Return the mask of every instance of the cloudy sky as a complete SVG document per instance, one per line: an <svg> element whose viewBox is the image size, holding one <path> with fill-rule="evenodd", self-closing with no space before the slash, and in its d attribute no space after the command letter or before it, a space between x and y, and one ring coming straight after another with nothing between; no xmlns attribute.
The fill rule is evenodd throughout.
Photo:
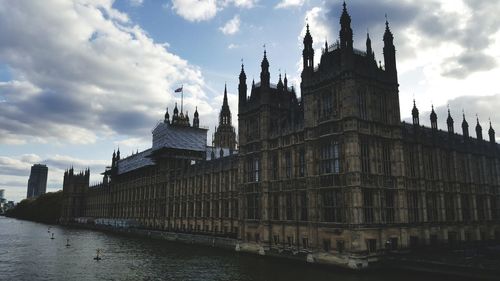
<svg viewBox="0 0 500 281"><path fill-rule="evenodd" d="M237 113L237 79L243 58L248 79L258 78L264 43L270 60L272 80L277 80L279 71L286 73L297 89L300 82L301 51L305 22L309 21L317 55L327 39L331 44L337 40L342 1L338 0L281 0L277 1L247 0L48 0L0 0L0 189L6 189L6 198L17 201L25 197L30 165L43 162L49 166L48 191L61 189L63 170L71 166L80 169L90 167L93 181L98 182L99 174L110 161L113 150L119 147L123 156L150 147L151 130L162 117L167 106L171 108L179 98L172 91L183 84L185 92L185 108L191 115L197 105L202 125L213 129L226 82L233 116ZM471 123L477 114L485 129L489 117L500 131L500 114L495 114L500 105L500 32L500 1L482 0L370 0L348 0L347 4L353 23L355 47L364 50L367 30L372 38L377 60L382 60L382 38L386 13L394 34L397 51L402 119L408 118L414 97L422 115L422 123L428 124L428 113L433 103L437 110L440 127L444 128L445 113L447 105L458 123L463 109Z"/></svg>

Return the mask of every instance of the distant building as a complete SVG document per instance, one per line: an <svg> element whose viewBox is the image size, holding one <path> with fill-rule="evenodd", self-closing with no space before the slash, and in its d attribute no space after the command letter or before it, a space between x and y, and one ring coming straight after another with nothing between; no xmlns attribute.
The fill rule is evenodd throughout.
<svg viewBox="0 0 500 281"><path fill-rule="evenodd" d="M48 169L46 165L36 164L31 167L30 179L29 177L28 183L27 198L31 198L40 196L42 194L46 193L46 192Z"/></svg>
<svg viewBox="0 0 500 281"><path fill-rule="evenodd" d="M0 200L5 198L5 190L4 189L0 189Z"/></svg>

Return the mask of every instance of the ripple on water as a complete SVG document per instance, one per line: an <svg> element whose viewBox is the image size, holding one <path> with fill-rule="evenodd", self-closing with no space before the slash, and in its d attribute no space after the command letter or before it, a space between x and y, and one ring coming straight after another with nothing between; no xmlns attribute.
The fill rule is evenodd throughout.
<svg viewBox="0 0 500 281"><path fill-rule="evenodd" d="M133 238L89 230L50 226L55 239L51 240L47 231L48 225L0 217L0 280L32 281L45 280L65 281L70 280L134 280L172 280L203 281L208 280L235 281L274 280L283 281L308 280L321 281L325 280L346 281L422 281L442 281L440 277L426 275L385 272L361 274L293 262L247 255L240 255L234 252L207 247L172 243L164 241ZM93 259L97 248L102 249L102 260L97 262ZM71 247L66 247L66 239L70 239Z"/></svg>

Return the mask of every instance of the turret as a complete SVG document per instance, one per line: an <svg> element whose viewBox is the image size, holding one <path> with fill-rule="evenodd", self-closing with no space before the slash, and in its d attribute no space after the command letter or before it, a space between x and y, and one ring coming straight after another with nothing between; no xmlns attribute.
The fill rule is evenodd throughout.
<svg viewBox="0 0 500 281"><path fill-rule="evenodd" d="M312 74L313 73L314 65L314 58L313 39L309 30L309 24L307 24L306 27L306 33L304 37L303 44L304 48L303 49L303 67L302 76L303 78L308 76Z"/></svg>
<svg viewBox="0 0 500 281"><path fill-rule="evenodd" d="M430 116L431 125L431 129L436 130L437 130L437 114L435 113L433 105L432 106L432 110Z"/></svg>
<svg viewBox="0 0 500 281"><path fill-rule="evenodd" d="M111 167L114 168L116 163L116 155L115 151L113 151L112 160L112 162Z"/></svg>
<svg viewBox="0 0 500 281"><path fill-rule="evenodd" d="M239 83L238 87L239 95L239 108L241 108L241 106L245 104L247 97L247 90L246 79L246 75L244 71L244 67L243 62L241 66L241 71L239 77Z"/></svg>
<svg viewBox="0 0 500 281"><path fill-rule="evenodd" d="M340 48L344 50L347 50L352 52L353 48L353 32L351 28L351 18L347 11L346 4L344 0L343 7L343 11L340 20L340 25L341 25L339 34L340 36Z"/></svg>
<svg viewBox="0 0 500 281"><path fill-rule="evenodd" d="M414 102L414 106L412 110L412 115L413 125L418 126L419 126L419 112L417 106L416 108L416 103L414 99L413 104Z"/></svg>
<svg viewBox="0 0 500 281"><path fill-rule="evenodd" d="M177 107L177 103L175 103L175 106L173 112L172 122L173 124L176 120L177 122L178 116L179 111Z"/></svg>
<svg viewBox="0 0 500 281"><path fill-rule="evenodd" d="M281 76L281 72L279 75L278 83L277 84L277 88L279 91L283 91L283 86L284 88Z"/></svg>
<svg viewBox="0 0 500 281"><path fill-rule="evenodd" d="M284 87L285 91L288 91L288 82L286 72L285 71L284 81L283 79L284 84Z"/></svg>
<svg viewBox="0 0 500 281"><path fill-rule="evenodd" d="M223 103L219 116L219 126L226 125L231 125L231 114L230 109L228 104L227 91L227 87L225 84L224 94Z"/></svg>
<svg viewBox="0 0 500 281"><path fill-rule="evenodd" d="M482 127L480 126L478 116L477 119L477 123L475 128L476 132L476 136L478 140L483 140L482 133Z"/></svg>
<svg viewBox="0 0 500 281"><path fill-rule="evenodd" d="M267 57L266 50L264 50L264 55L263 59L261 63L261 72L260 76L261 80L261 86L264 87L268 87L270 86L270 82L269 63Z"/></svg>
<svg viewBox="0 0 500 281"><path fill-rule="evenodd" d="M447 122L448 132L451 134L455 133L454 132L454 122L452 117L451 116L449 108L448 109L448 113Z"/></svg>
<svg viewBox="0 0 500 281"><path fill-rule="evenodd" d="M164 123L165 123L169 124L170 122L170 118L168 110L168 107L167 107L165 115Z"/></svg>
<svg viewBox="0 0 500 281"><path fill-rule="evenodd" d="M383 50L384 56L385 70L394 81L397 82L396 54L395 47L393 43L393 35L389 27L389 24L386 18L386 27L383 40L384 41L384 45Z"/></svg>
<svg viewBox="0 0 500 281"><path fill-rule="evenodd" d="M374 65L376 66L375 56L372 48L371 41L369 34L370 33L367 33L366 46L366 50L367 56Z"/></svg>
<svg viewBox="0 0 500 281"><path fill-rule="evenodd" d="M197 106L194 113L193 123L193 127L195 128L199 128L199 115L197 110Z"/></svg>
<svg viewBox="0 0 500 281"><path fill-rule="evenodd" d="M119 148L118 148L116 156L116 161L119 161L120 159L120 152Z"/></svg>
<svg viewBox="0 0 500 281"><path fill-rule="evenodd" d="M469 137L468 124L465 118L465 114L463 112L463 118L462 127L463 135L464 139L467 139Z"/></svg>
<svg viewBox="0 0 500 281"><path fill-rule="evenodd" d="M489 139L490 143L495 144L496 140L495 142L495 132L493 128L492 129L491 119L489 123L490 126L488 131L489 137Z"/></svg>

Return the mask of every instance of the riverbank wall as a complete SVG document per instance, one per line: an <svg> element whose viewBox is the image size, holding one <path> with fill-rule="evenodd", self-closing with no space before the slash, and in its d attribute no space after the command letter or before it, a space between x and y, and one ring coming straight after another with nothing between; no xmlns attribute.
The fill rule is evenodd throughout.
<svg viewBox="0 0 500 281"><path fill-rule="evenodd" d="M126 228L92 224L70 223L65 223L61 225L70 227L88 229L135 237L158 239L177 243L192 244L210 247L214 247L242 253L277 258L286 259L324 266L332 266L352 270L404 270L454 276L468 277L480 280L495 280L500 274L500 259L497 264L494 260L486 259L482 257L467 258L465 263L455 258L437 260L430 256L423 256L408 254L393 254L374 256L359 256L344 254L337 255L322 253L317 253L287 249L279 250L252 243L243 243L238 239L216 236L174 232L137 228Z"/></svg>

